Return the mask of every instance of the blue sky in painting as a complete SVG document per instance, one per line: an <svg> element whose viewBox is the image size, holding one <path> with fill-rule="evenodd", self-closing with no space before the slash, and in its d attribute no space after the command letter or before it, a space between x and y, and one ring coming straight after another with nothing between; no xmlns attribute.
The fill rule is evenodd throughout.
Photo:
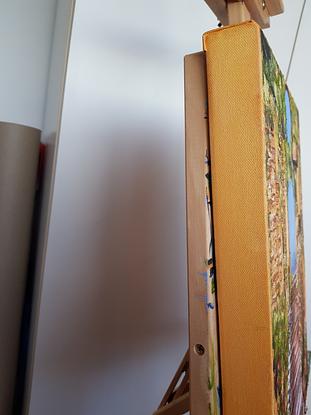
<svg viewBox="0 0 311 415"><path fill-rule="evenodd" d="M295 274L296 270L296 204L295 189L295 185L292 179L288 179L288 193L287 197L288 201L288 211L289 233L290 257L290 266L291 274ZM288 92L286 88L285 95L286 117L286 135L288 143L291 149L292 135L292 124L291 115L290 98Z"/></svg>

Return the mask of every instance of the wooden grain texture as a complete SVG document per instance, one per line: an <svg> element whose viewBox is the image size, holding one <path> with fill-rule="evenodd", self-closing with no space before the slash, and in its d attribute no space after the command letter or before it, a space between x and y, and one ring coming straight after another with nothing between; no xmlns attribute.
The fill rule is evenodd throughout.
<svg viewBox="0 0 311 415"><path fill-rule="evenodd" d="M185 99L186 121L186 166L188 261L189 315L190 378L190 400L191 415L199 415L211 413L215 415L220 414L219 401L218 347L217 338L217 322L215 296L211 289L214 276L211 242L211 222L208 214L210 207L209 202L210 198L208 186L208 137L206 77L204 52L185 56Z"/></svg>
<svg viewBox="0 0 311 415"><path fill-rule="evenodd" d="M236 1L228 3L228 22L230 25L240 23L244 21L250 20L250 14L244 2Z"/></svg>
<svg viewBox="0 0 311 415"><path fill-rule="evenodd" d="M258 23L263 29L265 28L269 28L270 26L270 16L267 7L264 6L265 3L261 0L245 0L245 4L250 13L252 19Z"/></svg>
<svg viewBox="0 0 311 415"><path fill-rule="evenodd" d="M187 384L189 384L189 349L185 355L178 368L167 390L163 397L158 409L159 410L173 400L174 400L190 390Z"/></svg>
<svg viewBox="0 0 311 415"><path fill-rule="evenodd" d="M283 0L246 0L242 1L236 0L204 0L206 3L217 17L217 18L223 25L239 23L245 20L251 19L257 22L262 28L266 28L270 27L270 16L278 15L284 12L284 7ZM247 7L250 17L244 12L241 16L243 20L237 21L235 18L230 24L230 11L232 15L230 3L240 3L240 8L244 9L245 5ZM236 13L238 9L235 5L232 10ZM226 6L228 2L229 7Z"/></svg>
<svg viewBox="0 0 311 415"><path fill-rule="evenodd" d="M280 14L284 12L284 5L283 0L265 0L268 11L270 15L270 16L274 16Z"/></svg>
<svg viewBox="0 0 311 415"><path fill-rule="evenodd" d="M167 405L163 407L158 409L153 415L181 415L187 413L189 410L189 404L190 396L189 392L181 396Z"/></svg>

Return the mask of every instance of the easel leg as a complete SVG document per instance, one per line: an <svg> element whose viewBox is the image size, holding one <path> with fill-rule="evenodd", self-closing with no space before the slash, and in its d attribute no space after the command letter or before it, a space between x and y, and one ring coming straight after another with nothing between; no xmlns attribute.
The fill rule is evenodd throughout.
<svg viewBox="0 0 311 415"><path fill-rule="evenodd" d="M165 394L157 411L152 415L180 415L184 414L190 410L189 385L189 351L187 351L174 377Z"/></svg>

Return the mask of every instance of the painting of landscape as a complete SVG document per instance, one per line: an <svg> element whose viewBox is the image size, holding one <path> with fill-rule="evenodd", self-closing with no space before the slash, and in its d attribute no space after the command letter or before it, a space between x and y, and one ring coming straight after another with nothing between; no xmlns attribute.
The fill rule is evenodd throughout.
<svg viewBox="0 0 311 415"><path fill-rule="evenodd" d="M272 312L273 360L275 399L275 415L301 415L305 413L307 381L309 369L306 339L305 306L305 277L301 186L299 130L299 120L297 108L287 87L283 76L263 34L262 36L263 72L263 88L265 123L267 195L269 241Z"/></svg>

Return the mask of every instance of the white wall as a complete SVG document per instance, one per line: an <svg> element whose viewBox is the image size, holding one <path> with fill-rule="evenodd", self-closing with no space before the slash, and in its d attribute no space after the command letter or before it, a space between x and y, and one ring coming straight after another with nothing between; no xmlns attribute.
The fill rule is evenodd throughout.
<svg viewBox="0 0 311 415"><path fill-rule="evenodd" d="M54 182L58 147L63 98L67 61L70 39L72 18L75 0L56 0L55 18L51 38L49 69L47 80L46 93L43 118L42 141L46 146L45 151L45 168L43 182L43 190L41 206L41 215L39 219L39 231L37 255L35 274L35 281L30 341L27 372L27 376L25 396L25 411L26 413L29 405L32 381L32 374L36 341L37 327L40 310L42 277L45 269L45 258L51 208L51 202L53 198L53 186Z"/></svg>
<svg viewBox="0 0 311 415"><path fill-rule="evenodd" d="M0 120L28 125L41 129L43 125L44 112L51 46L56 6L56 0L0 0L0 49L1 53L0 102Z"/></svg>
<svg viewBox="0 0 311 415"><path fill-rule="evenodd" d="M42 294L30 410L30 414L116 414L146 415L156 408L187 346L187 312L185 232L183 85L183 54L201 49L201 33L215 22L203 2L174 1L169 3L164 0L157 2L132 1L127 8L122 0L104 4L100 1L77 1L74 21L66 87L52 213Z"/></svg>
<svg viewBox="0 0 311 415"><path fill-rule="evenodd" d="M201 34L217 24L203 1L179 0L148 2L142 0L103 2L99 0L77 0L70 52L49 236L44 274L30 407L30 415L74 414L79 415L147 415L155 409L187 346L187 316L185 224L183 94L183 55L201 49ZM305 43L299 46L290 83L294 95L301 108L304 158L306 254L310 251L311 237L311 201L307 184L309 175L307 157L311 150L308 135L309 94L303 91L310 92L309 66L306 55L310 13L309 5L302 32ZM294 6L287 0L288 15L273 19L273 30L266 32L284 69L289 57L290 43L294 35L292 26L301 4L300 0ZM310 272L310 258L306 267Z"/></svg>

